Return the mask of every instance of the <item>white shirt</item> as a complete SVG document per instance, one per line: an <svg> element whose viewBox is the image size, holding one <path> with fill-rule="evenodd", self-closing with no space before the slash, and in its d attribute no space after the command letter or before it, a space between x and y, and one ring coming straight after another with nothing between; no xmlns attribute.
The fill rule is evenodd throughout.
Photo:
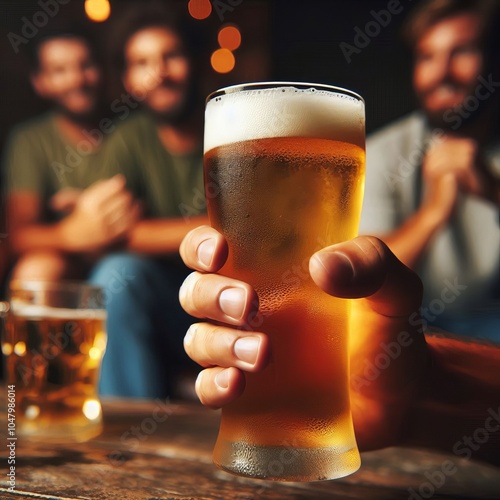
<svg viewBox="0 0 500 500"><path fill-rule="evenodd" d="M417 270L424 284L424 306L431 304L441 316L464 314L489 304L497 299L494 295L499 288L500 264L500 241L499 208L492 203L471 195L460 194L454 214L447 225L433 237ZM429 129L422 114L415 112L387 126L370 136L367 141L367 162L365 194L359 234L383 235L394 230L419 209L422 198L422 161L426 150L433 141L439 140L439 129ZM484 153L495 168L500 168L500 141Z"/></svg>

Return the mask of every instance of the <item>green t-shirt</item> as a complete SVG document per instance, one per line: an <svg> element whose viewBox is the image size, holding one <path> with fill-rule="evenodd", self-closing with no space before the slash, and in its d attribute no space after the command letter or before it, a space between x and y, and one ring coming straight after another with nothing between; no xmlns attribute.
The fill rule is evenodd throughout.
<svg viewBox="0 0 500 500"><path fill-rule="evenodd" d="M83 139L75 145L65 140L57 126L54 113L48 113L31 120L16 127L11 134L7 142L2 167L4 178L6 194L22 191L28 191L39 195L46 204L54 194L64 188L84 189L98 180L111 177L114 173L106 170L101 158L102 148L92 148L92 138L89 133L89 139Z"/></svg>
<svg viewBox="0 0 500 500"><path fill-rule="evenodd" d="M126 176L128 188L144 205L144 215L151 218L188 217L205 213L202 152L201 148L193 153L182 155L175 155L167 151L159 137L156 123L153 117L144 110L133 114L116 130L106 143L104 157L107 171L121 172Z"/></svg>

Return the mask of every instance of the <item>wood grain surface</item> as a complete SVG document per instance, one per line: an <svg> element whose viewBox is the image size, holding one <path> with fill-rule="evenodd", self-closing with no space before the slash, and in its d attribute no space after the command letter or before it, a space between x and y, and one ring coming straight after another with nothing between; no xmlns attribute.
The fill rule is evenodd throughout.
<svg viewBox="0 0 500 500"><path fill-rule="evenodd" d="M192 403L175 404L158 400L153 402L117 400L105 400L103 406L105 421L104 433L87 443L60 445L31 442L19 437L16 452L16 489L9 493L7 477L3 471L0 480L0 499L100 499L104 500L215 499L379 499L387 500L412 498L483 499L500 499L500 469L451 455L433 453L426 450L394 448L362 454L362 468L356 473L341 480L307 483L282 483L241 478L221 471L212 464L211 454L217 433L219 414ZM446 461L452 461L457 468L454 474L446 476L442 485L439 472ZM1 471L7 470L5 444L0 447ZM5 430L7 425L2 422L2 442L6 443Z"/></svg>

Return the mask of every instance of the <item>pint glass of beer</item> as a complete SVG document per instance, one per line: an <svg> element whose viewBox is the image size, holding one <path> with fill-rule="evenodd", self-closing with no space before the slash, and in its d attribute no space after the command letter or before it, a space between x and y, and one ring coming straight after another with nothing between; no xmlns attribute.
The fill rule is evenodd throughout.
<svg viewBox="0 0 500 500"><path fill-rule="evenodd" d="M214 452L214 462L225 470L241 475L274 480L307 481L338 478L354 472L361 466L350 411L348 368L349 301L331 297L317 287L308 274L310 256L320 248L356 237L362 202L365 164L365 131L364 102L360 96L347 90L323 85L276 82L242 85L225 88L210 95L206 103L204 157L206 197L211 224L225 236L229 245L229 259L220 273L250 283L258 293L260 305L258 314L243 328L267 333L271 344L271 361L261 373L247 373L244 394L236 401L223 408L219 433Z"/></svg>
<svg viewBox="0 0 500 500"><path fill-rule="evenodd" d="M2 350L6 360L6 381L13 404L15 419L15 434L26 438L56 442L84 441L98 435L102 429L102 418L101 407L98 397L98 380L101 362L106 343L104 298L103 289L82 283L72 282L13 282L10 288L9 310L5 319L5 327L2 336Z"/></svg>

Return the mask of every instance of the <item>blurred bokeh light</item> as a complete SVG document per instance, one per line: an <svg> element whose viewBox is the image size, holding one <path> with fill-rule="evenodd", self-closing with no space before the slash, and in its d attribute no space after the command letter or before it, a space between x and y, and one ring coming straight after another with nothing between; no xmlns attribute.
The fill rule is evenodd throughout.
<svg viewBox="0 0 500 500"><path fill-rule="evenodd" d="M212 6L210 0L190 0L188 4L188 10L191 16L196 19L200 20L205 19L209 17L212 11Z"/></svg>
<svg viewBox="0 0 500 500"><path fill-rule="evenodd" d="M212 67L216 72L221 73L228 73L234 68L235 64L235 58L233 54L229 49L225 48L220 48L212 53L211 59L211 63Z"/></svg>
<svg viewBox="0 0 500 500"><path fill-rule="evenodd" d="M102 22L108 19L111 12L111 8L109 0L85 0L84 6L86 14L90 20L97 22Z"/></svg>
<svg viewBox="0 0 500 500"><path fill-rule="evenodd" d="M220 29L218 36L218 41L221 48L225 48L231 51L235 50L240 46L241 42L241 34L238 28L234 26L226 26Z"/></svg>

